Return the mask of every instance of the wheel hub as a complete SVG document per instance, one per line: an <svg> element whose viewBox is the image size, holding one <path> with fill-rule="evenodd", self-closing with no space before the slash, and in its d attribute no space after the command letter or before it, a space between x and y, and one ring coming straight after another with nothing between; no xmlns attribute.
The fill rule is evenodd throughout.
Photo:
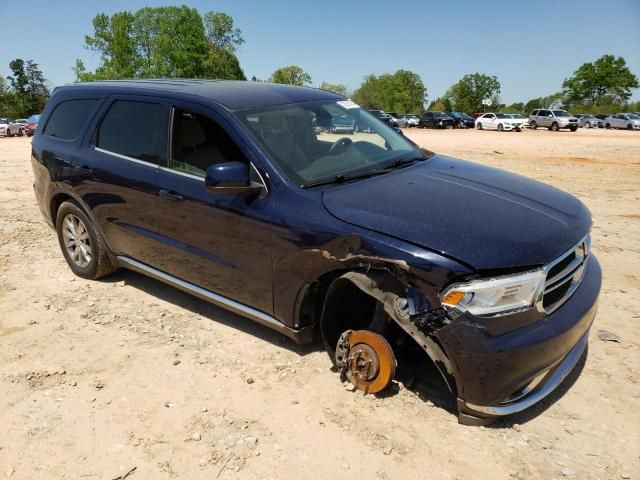
<svg viewBox="0 0 640 480"><path fill-rule="evenodd" d="M396 360L392 348L383 336L367 330L347 331L342 334L336 350L336 363L341 370L342 376L360 390L366 393L377 393L387 388L391 383L395 372Z"/></svg>

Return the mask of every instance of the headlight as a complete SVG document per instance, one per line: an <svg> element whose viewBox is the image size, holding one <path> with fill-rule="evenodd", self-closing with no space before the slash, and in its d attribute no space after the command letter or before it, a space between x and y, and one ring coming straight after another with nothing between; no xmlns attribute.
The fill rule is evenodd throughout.
<svg viewBox="0 0 640 480"><path fill-rule="evenodd" d="M454 284L441 294L441 303L447 307L456 309L461 312L469 312L475 315L487 315L505 312L513 310L532 307L543 289L546 275L541 269L518 274L497 277L481 280L477 280L466 283Z"/></svg>

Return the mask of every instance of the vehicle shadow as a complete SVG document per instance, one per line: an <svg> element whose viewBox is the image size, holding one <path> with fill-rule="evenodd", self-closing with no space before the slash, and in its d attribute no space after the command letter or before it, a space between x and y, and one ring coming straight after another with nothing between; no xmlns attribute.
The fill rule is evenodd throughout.
<svg viewBox="0 0 640 480"><path fill-rule="evenodd" d="M205 301L171 286L149 277L126 269L121 269L113 274L98 280L104 283L111 283L122 282L155 297L160 300L168 302L212 321L238 330L259 339L289 350L301 356L305 356L313 352L324 350L322 343L319 339L319 335L316 335L314 341L305 345L299 345L284 335L277 332L246 318Z"/></svg>

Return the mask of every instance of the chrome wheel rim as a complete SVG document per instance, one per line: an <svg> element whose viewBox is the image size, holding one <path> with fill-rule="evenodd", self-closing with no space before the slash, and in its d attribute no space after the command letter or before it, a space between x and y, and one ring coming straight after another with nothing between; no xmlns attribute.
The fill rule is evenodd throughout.
<svg viewBox="0 0 640 480"><path fill-rule="evenodd" d="M86 227L80 218L72 214L67 214L64 219L62 231L65 248L69 257L74 264L81 268L86 268L92 260L90 238Z"/></svg>

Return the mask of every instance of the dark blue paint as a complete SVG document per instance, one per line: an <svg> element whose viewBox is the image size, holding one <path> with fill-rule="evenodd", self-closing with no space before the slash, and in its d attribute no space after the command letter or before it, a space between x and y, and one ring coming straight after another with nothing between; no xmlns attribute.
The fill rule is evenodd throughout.
<svg viewBox="0 0 640 480"><path fill-rule="evenodd" d="M439 294L447 284L484 273L519 270L542 265L564 252L587 233L592 222L587 208L574 197L539 182L483 166L438 155L398 171L352 183L305 190L291 183L235 115L233 110L342 97L318 90L252 82L218 82L165 80L101 82L57 88L44 112L33 142L34 189L41 211L49 223L55 223L54 208L61 196L71 197L84 208L114 254L129 256L163 271L267 313L295 330L315 320L301 312L301 299L317 279L351 269L386 271L406 286L419 308L439 308ZM567 352L590 326L602 275L593 255L582 285L567 303L550 316L533 310L492 319L480 319L464 314L434 334L451 363L459 397L482 405L501 400L514 387ZM207 115L222 126L263 179L266 189L257 196L232 195L208 191L203 180L97 151L90 144L97 126L114 98L149 99ZM48 116L58 102L74 98L95 98L103 100L77 139L65 141L41 135ZM209 183L239 182L247 177L247 168L226 164L211 170Z"/></svg>

